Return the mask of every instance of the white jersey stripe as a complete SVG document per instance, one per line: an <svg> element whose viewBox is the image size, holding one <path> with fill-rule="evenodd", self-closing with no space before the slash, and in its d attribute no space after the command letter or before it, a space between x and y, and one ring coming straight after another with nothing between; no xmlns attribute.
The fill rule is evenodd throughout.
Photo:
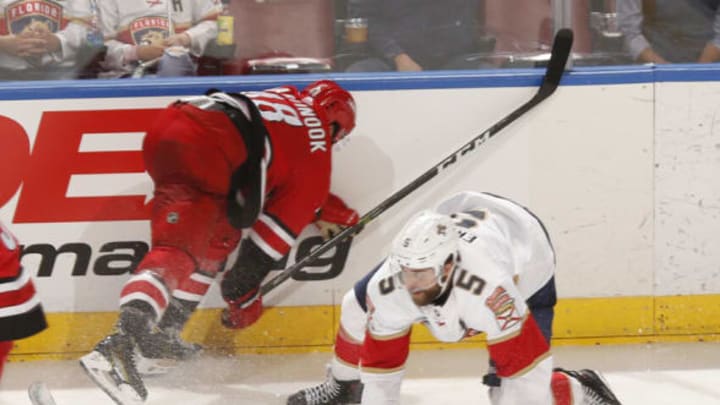
<svg viewBox="0 0 720 405"><path fill-rule="evenodd" d="M198 283L202 284L209 285L213 284L214 280L214 278L201 274L197 273L193 273L190 277L190 279Z"/></svg>
<svg viewBox="0 0 720 405"><path fill-rule="evenodd" d="M157 290L161 293L165 302L169 302L169 293L165 285L152 275L147 272L152 270L148 268L147 270L131 278L127 283L128 284L136 282L146 282L150 284Z"/></svg>
<svg viewBox="0 0 720 405"><path fill-rule="evenodd" d="M204 295L191 293L183 290L176 289L172 294L173 297L187 301L196 302L200 302Z"/></svg>
<svg viewBox="0 0 720 405"><path fill-rule="evenodd" d="M137 300L142 301L148 304L153 308L156 315L156 320L160 318L163 313L157 303L153 298L146 294L142 292L135 292L121 297L120 302L121 306L131 301Z"/></svg>
<svg viewBox="0 0 720 405"><path fill-rule="evenodd" d="M259 220L261 221L267 226L281 239L290 246L294 245L296 239L290 234L271 217L265 214L260 214Z"/></svg>
<svg viewBox="0 0 720 405"><path fill-rule="evenodd" d="M262 251L275 260L279 260L283 258L283 255L267 243L255 232L251 231L248 237L258 246L259 246Z"/></svg>
<svg viewBox="0 0 720 405"><path fill-rule="evenodd" d="M21 304L16 305L2 308L0 308L0 318L4 318L12 316L19 315L26 313L36 306L41 303L36 293L32 298Z"/></svg>

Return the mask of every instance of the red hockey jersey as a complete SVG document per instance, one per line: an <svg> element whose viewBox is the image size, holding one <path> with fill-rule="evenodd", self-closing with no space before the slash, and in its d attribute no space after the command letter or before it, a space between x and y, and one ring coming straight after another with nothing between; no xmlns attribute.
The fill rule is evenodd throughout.
<svg viewBox="0 0 720 405"><path fill-rule="evenodd" d="M330 188L332 145L329 123L321 111L316 111L302 99L295 87L285 86L260 92L245 93L259 109L269 134L270 147L266 149L267 179L265 190L266 199L262 213L251 229L249 236L265 253L277 261L285 256L304 227L315 220L315 215L328 198Z"/></svg>
<svg viewBox="0 0 720 405"><path fill-rule="evenodd" d="M0 223L0 341L6 341L24 338L40 332L47 327L43 309L36 292L30 273L20 265L20 249L16 239L2 223Z"/></svg>

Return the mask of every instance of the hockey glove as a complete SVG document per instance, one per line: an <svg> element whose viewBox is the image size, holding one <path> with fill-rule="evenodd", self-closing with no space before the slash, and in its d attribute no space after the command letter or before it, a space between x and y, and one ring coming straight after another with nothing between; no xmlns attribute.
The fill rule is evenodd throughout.
<svg viewBox="0 0 720 405"><path fill-rule="evenodd" d="M315 223L319 230L324 240L328 240L346 228L357 224L359 217L358 212L350 208L338 197L333 194L329 194L328 198L321 210Z"/></svg>
<svg viewBox="0 0 720 405"><path fill-rule="evenodd" d="M263 311L262 297L258 288L256 288L236 300L227 301L229 307L222 310L221 321L224 326L230 329L242 329L250 326L256 322L261 316Z"/></svg>

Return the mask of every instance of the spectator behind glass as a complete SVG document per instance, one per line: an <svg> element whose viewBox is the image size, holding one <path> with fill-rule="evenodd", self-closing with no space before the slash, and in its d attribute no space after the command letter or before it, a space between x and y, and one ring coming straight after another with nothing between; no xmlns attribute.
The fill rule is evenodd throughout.
<svg viewBox="0 0 720 405"><path fill-rule="evenodd" d="M67 79L74 78L78 69L76 62L77 51L84 41L89 12L89 0L36 0L30 1L0 0L0 80L22 80Z"/></svg>
<svg viewBox="0 0 720 405"><path fill-rule="evenodd" d="M351 64L345 71L352 72L389 71L413 71L447 69L474 69L481 67L479 62L466 59L467 54L480 52L480 29L478 18L483 1L476 0L351 0L348 5L348 16L366 18L368 22L368 50L372 56Z"/></svg>
<svg viewBox="0 0 720 405"><path fill-rule="evenodd" d="M718 0L617 0L617 12L619 26L625 37L625 44L634 59L642 63L687 63L698 62L705 63L720 60L720 15L718 11Z"/></svg>
<svg viewBox="0 0 720 405"><path fill-rule="evenodd" d="M106 39L107 53L103 65L105 72L101 73L101 77L115 77L144 76L147 70L157 68L157 76L177 76L194 75L197 70L193 59L202 55L208 43L216 38L217 34L216 20L221 11L221 2L214 0L103 0L98 2L103 33Z"/></svg>

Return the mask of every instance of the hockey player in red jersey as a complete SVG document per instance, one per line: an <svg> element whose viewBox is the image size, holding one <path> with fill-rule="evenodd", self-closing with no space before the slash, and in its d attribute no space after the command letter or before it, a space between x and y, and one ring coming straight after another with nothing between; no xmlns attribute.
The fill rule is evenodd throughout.
<svg viewBox="0 0 720 405"><path fill-rule="evenodd" d="M259 293L260 284L276 262L286 255L304 227L314 221L325 234L337 226L348 226L357 222L359 215L330 193L332 145L349 134L355 126L355 105L352 96L333 81L323 80L309 85L301 92L289 85L258 92L238 93L211 92L207 95L182 99L162 111L144 139L143 153L147 170L154 182L155 192L151 218L152 248L122 289L120 300L120 315L115 330L80 361L91 378L118 404L142 403L148 395L132 355L137 350L139 360L171 358L184 359L196 353L196 348L181 341L177 335L208 289L230 253L238 246L244 228L248 233L241 243L237 260L224 275L221 285L222 296L228 305L221 318L225 327L240 328L252 324L262 314L262 298Z"/></svg>
<svg viewBox="0 0 720 405"><path fill-rule="evenodd" d="M617 399L597 372L586 369L578 371L554 369L549 344L556 296L554 282L555 255L548 235L539 219L522 206L501 197L485 193L463 192L443 202L434 210L422 211L408 222L394 240L389 256L375 269L358 282L344 297L334 352L326 381L320 385L301 390L288 398L287 405L311 405L350 404L379 405L398 404L406 359L409 353L411 326L416 323L423 323L439 341L454 342L481 332L486 334L492 372L484 377L492 405L550 405L620 405Z"/></svg>
<svg viewBox="0 0 720 405"><path fill-rule="evenodd" d="M3 367L13 345L13 341L31 336L45 329L47 325L43 309L38 297L29 271L23 268L20 263L20 248L15 238L5 226L0 221L0 377L2 377Z"/></svg>

